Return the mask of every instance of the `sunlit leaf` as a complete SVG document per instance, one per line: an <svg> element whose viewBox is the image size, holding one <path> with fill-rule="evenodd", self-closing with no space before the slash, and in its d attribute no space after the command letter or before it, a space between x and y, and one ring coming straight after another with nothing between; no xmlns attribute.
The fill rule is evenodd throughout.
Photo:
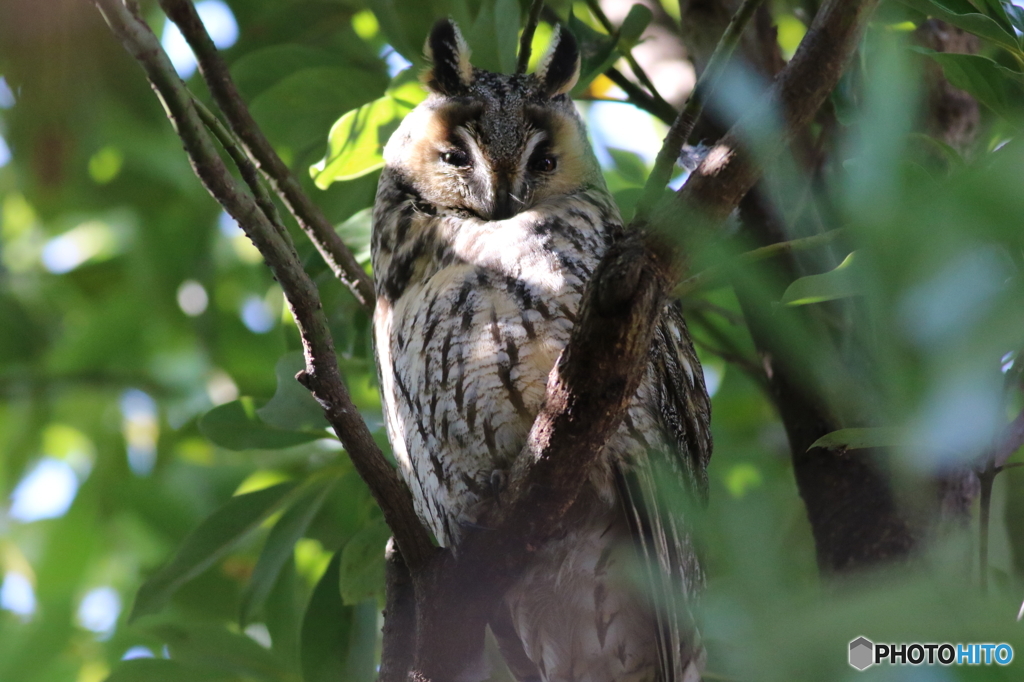
<svg viewBox="0 0 1024 682"><path fill-rule="evenodd" d="M821 448L834 450L843 449L849 450L882 447L894 447L906 443L905 432L901 429L882 427L868 427L866 428L847 428L832 432L816 440L808 449Z"/></svg>
<svg viewBox="0 0 1024 682"><path fill-rule="evenodd" d="M245 625L256 617L274 586L285 563L293 559L295 544L305 533L309 525L318 512L338 481L338 475L332 475L321 479L308 486L299 499L284 513L271 530L249 582L242 596L240 611L240 622Z"/></svg>
<svg viewBox="0 0 1024 682"><path fill-rule="evenodd" d="M264 423L257 414L251 398L243 398L219 406L203 415L199 422L199 427L203 434L217 445L232 450L259 449L281 449L305 443L330 436L326 431L315 431L287 430Z"/></svg>
<svg viewBox="0 0 1024 682"><path fill-rule="evenodd" d="M823 302L862 294L864 290L859 269L855 265L856 261L853 252L838 266L829 272L803 277L796 280L787 288L782 297L781 304L795 306Z"/></svg>
<svg viewBox="0 0 1024 682"><path fill-rule="evenodd" d="M139 589L131 615L132 619L159 611L182 585L206 570L222 558L243 538L277 510L296 485L290 482L280 484L254 492L233 497L201 523L199 527L189 534L170 561L149 578Z"/></svg>
<svg viewBox="0 0 1024 682"><path fill-rule="evenodd" d="M407 83L383 97L343 115L331 128L328 138L328 151L324 159L309 169L318 187L325 189L334 182L355 179L382 167L384 146L401 121L425 96L425 90L417 83Z"/></svg>

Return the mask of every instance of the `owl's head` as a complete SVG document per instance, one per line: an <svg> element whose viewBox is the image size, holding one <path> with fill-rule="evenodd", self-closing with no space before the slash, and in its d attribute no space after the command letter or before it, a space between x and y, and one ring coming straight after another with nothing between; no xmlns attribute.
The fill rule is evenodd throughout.
<svg viewBox="0 0 1024 682"><path fill-rule="evenodd" d="M385 148L386 167L401 173L427 202L439 208L467 211L485 220L507 219L549 198L569 194L597 185L603 186L603 179L586 137L585 128L567 94L579 78L580 56L576 41L568 31L557 30L548 51L534 74L503 75L472 67L470 51L457 26L447 18L436 22L427 40L426 53L433 66L423 75L431 95L408 115Z"/></svg>

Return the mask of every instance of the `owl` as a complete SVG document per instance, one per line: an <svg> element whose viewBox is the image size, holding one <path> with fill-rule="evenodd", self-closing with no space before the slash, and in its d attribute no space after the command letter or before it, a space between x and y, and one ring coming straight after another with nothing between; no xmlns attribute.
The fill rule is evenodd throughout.
<svg viewBox="0 0 1024 682"><path fill-rule="evenodd" d="M547 379L574 326L586 284L606 249L624 230L618 208L608 192L581 119L568 94L579 77L580 53L571 33L559 30L535 74L502 75L472 67L468 47L453 21L440 20L429 35L426 51L432 66L424 78L430 96L407 116L387 144L373 215L372 256L377 297L374 336L386 426L397 463L412 492L419 515L443 546L454 547L492 501L523 445L544 397ZM610 439L554 539L536 550L526 571L504 598L490 625L516 678L549 682L692 682L700 679L704 653L686 606L703 582L684 519L668 511L653 481L668 470L695 499L706 496L706 466L710 456L709 403L702 372L677 305L668 305L661 317L642 382L617 433ZM484 678L467 670L466 679Z"/></svg>

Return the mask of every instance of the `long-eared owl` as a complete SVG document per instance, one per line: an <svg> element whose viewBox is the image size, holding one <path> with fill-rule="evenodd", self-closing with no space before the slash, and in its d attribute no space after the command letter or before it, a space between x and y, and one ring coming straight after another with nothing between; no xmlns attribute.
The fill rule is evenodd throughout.
<svg viewBox="0 0 1024 682"><path fill-rule="evenodd" d="M581 55L570 33L559 30L535 74L501 75L472 67L465 41L452 21L440 20L427 40L429 97L406 117L388 143L373 216L372 254L377 296L374 331L386 424L397 462L414 496L418 513L442 545L453 546L486 506L523 445L544 396L548 375L569 338L587 281L612 240L623 231L620 214L606 187L580 117L567 94L578 79ZM710 456L709 405L701 369L677 306L671 305L662 313L644 378L618 432L610 439L556 538L537 550L526 572L506 595L491 625L511 669L520 680L600 682L692 682L699 679L704 653L685 603L703 581L686 526L654 488L655 471L673 471L697 499L706 495L706 465Z"/></svg>

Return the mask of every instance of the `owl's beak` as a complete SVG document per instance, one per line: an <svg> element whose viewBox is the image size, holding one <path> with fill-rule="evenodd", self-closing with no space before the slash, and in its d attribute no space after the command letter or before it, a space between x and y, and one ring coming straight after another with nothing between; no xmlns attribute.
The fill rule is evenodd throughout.
<svg viewBox="0 0 1024 682"><path fill-rule="evenodd" d="M513 180L508 173L498 171L495 175L494 193L491 212L489 219L493 221L507 219L513 217L521 207L513 192Z"/></svg>

